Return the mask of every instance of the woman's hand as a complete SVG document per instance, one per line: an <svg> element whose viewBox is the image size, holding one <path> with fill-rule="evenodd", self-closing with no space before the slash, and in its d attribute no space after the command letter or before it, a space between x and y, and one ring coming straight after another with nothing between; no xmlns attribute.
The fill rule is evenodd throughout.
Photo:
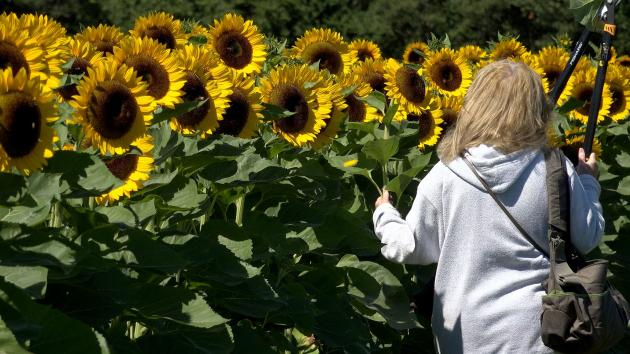
<svg viewBox="0 0 630 354"><path fill-rule="evenodd" d="M596 178L597 178L598 174L598 166L595 153L591 153L589 158L586 160L585 152L583 148L579 148L578 155L578 164L576 168L577 173L581 175L582 174L589 174Z"/></svg>
<svg viewBox="0 0 630 354"><path fill-rule="evenodd" d="M379 208L378 207L383 204L391 204L391 198L389 192L385 189L383 189L383 191L380 197L379 196L375 202L375 207Z"/></svg>

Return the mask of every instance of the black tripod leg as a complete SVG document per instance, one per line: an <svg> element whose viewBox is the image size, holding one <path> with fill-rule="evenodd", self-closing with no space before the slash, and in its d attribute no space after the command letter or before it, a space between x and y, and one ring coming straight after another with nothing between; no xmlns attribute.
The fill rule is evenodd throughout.
<svg viewBox="0 0 630 354"><path fill-rule="evenodd" d="M565 67L565 68L557 80L552 91L550 95L550 99L551 103L555 106L566 85L576 66L579 60L582 56L591 34L591 32L587 27L583 31L574 48L570 58Z"/></svg>

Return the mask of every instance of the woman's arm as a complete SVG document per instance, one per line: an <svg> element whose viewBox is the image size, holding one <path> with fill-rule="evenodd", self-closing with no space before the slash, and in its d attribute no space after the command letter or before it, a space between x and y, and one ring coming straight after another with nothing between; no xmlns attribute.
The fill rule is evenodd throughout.
<svg viewBox="0 0 630 354"><path fill-rule="evenodd" d="M602 208L599 199L601 188L595 176L597 175L597 163L593 154L587 160L582 149L580 149L579 156L579 163L576 170L568 159L565 160L569 177L570 188L571 240L573 244L581 254L586 254L595 248L601 240L604 231L605 225Z"/></svg>
<svg viewBox="0 0 630 354"><path fill-rule="evenodd" d="M437 263L439 256L439 247L438 238L440 223L437 210L433 204L420 192L420 185L417 194L410 211L404 220L399 213L389 202L387 194L380 198L381 203L377 203L377 207L373 215L374 229L377 236L383 245L381 251L384 257L397 263L424 264Z"/></svg>

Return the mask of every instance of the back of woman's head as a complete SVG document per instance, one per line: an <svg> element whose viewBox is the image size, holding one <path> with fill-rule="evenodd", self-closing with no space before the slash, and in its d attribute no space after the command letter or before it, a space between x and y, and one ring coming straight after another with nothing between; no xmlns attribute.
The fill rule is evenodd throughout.
<svg viewBox="0 0 630 354"><path fill-rule="evenodd" d="M478 72L465 97L463 107L455 124L447 133L438 147L438 154L443 162L448 162L454 159L466 149L483 144L493 146L504 153L508 153L527 148L539 148L547 144L547 126L552 112L542 85L540 76L525 64L508 60L502 60L487 65Z"/></svg>

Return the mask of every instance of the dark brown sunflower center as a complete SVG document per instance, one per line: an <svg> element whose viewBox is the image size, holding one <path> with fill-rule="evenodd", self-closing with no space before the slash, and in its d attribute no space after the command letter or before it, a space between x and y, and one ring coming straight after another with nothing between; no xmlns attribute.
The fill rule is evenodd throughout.
<svg viewBox="0 0 630 354"><path fill-rule="evenodd" d="M458 115L458 113L454 110L448 108L444 109L443 109L442 113L443 125L444 128L450 127L452 124L456 122Z"/></svg>
<svg viewBox="0 0 630 354"><path fill-rule="evenodd" d="M373 53L367 48L362 48L357 51L358 60L360 61L364 61L367 59L374 59Z"/></svg>
<svg viewBox="0 0 630 354"><path fill-rule="evenodd" d="M117 157L105 162L106 165L110 172L119 179L124 181L128 179L129 177L137 168L139 157L140 156L132 154L128 154L118 157Z"/></svg>
<svg viewBox="0 0 630 354"><path fill-rule="evenodd" d="M367 111L364 103L358 100L353 94L346 96L345 101L348 106L348 111L347 109L349 121L356 122L360 122L364 121Z"/></svg>
<svg viewBox="0 0 630 354"><path fill-rule="evenodd" d="M309 64L313 64L319 61L319 68L327 70L333 74L340 74L343 68L343 60L340 53L332 44L325 42L319 42L311 45L305 49L303 56Z"/></svg>
<svg viewBox="0 0 630 354"><path fill-rule="evenodd" d="M461 87L462 79L462 74L460 68L453 62L449 60L445 60L436 64L432 69L430 74L433 81L442 89L448 91L454 91Z"/></svg>
<svg viewBox="0 0 630 354"><path fill-rule="evenodd" d="M414 51L413 48L409 53L406 59L409 63L423 64L425 60L425 59L424 55L419 54L424 52L416 47Z"/></svg>
<svg viewBox="0 0 630 354"><path fill-rule="evenodd" d="M87 118L94 130L107 139L116 139L121 137L131 130L138 113L138 105L132 93L127 87L120 83L115 81L106 81L99 84L94 90L89 100L87 112Z"/></svg>
<svg viewBox="0 0 630 354"><path fill-rule="evenodd" d="M308 121L309 109L306 99L300 90L296 87L292 85L284 85L276 88L274 93L272 93L271 103L281 107L290 112L294 112L294 114L281 120L274 121L274 125L286 133L296 133L302 130L306 125Z"/></svg>
<svg viewBox="0 0 630 354"><path fill-rule="evenodd" d="M619 65L625 67L630 67L630 58L622 58L624 59L620 59L618 62Z"/></svg>
<svg viewBox="0 0 630 354"><path fill-rule="evenodd" d="M6 69L10 67L15 75L20 68L25 68L28 74L30 70L28 63L26 59L20 50L16 46L11 43L3 41L0 41L0 69Z"/></svg>
<svg viewBox="0 0 630 354"><path fill-rule="evenodd" d="M235 87L232 94L228 97L230 101L229 106L223 114L223 119L219 123L218 133L228 135L237 136L241 133L247 122L250 111L250 106L246 94L241 90Z"/></svg>
<svg viewBox="0 0 630 354"><path fill-rule="evenodd" d="M170 49L175 49L176 45L176 40L174 35L171 30L166 27L162 26L150 26L140 33L141 37L148 37L153 39L164 45Z"/></svg>
<svg viewBox="0 0 630 354"><path fill-rule="evenodd" d="M432 135L432 127L433 119L432 115L430 111L426 111L418 116L418 134L420 140L424 140Z"/></svg>
<svg viewBox="0 0 630 354"><path fill-rule="evenodd" d="M91 67L88 61L82 58L76 57L71 67L67 72L67 74L76 75L83 75L87 73L87 68ZM66 100L70 100L73 96L79 94L75 84L71 84L62 87L58 90L59 94Z"/></svg>
<svg viewBox="0 0 630 354"><path fill-rule="evenodd" d="M545 71L545 75L548 81L550 89L553 89L555 86L555 84L561 73L561 71L555 68L550 68L546 70Z"/></svg>
<svg viewBox="0 0 630 354"><path fill-rule="evenodd" d="M613 115L621 112L625 109L626 105L626 100L624 95L623 88L618 86L611 86L610 87L612 95L612 103L610 107L610 114Z"/></svg>
<svg viewBox="0 0 630 354"><path fill-rule="evenodd" d="M495 56L496 56L496 60L497 60L520 57L520 54L516 48L503 48L499 50L498 50Z"/></svg>
<svg viewBox="0 0 630 354"><path fill-rule="evenodd" d="M148 84L148 91L150 95L157 99L164 97L168 92L170 85L169 75L165 68L156 60L148 55L138 54L127 59L126 64L133 67L137 72Z"/></svg>
<svg viewBox="0 0 630 354"><path fill-rule="evenodd" d="M363 79L370 85L373 90L383 93L385 92L385 82L386 82L385 78L383 74L378 72L369 72L364 75Z"/></svg>
<svg viewBox="0 0 630 354"><path fill-rule="evenodd" d="M404 66L397 70L396 75L396 83L402 95L409 101L413 103L419 104L424 100L425 96L425 83L415 70L406 66Z"/></svg>
<svg viewBox="0 0 630 354"><path fill-rule="evenodd" d="M92 42L92 43L97 50L101 52L105 55L108 53L113 53L113 49L116 45L116 42L115 42L111 40L102 39L104 40L99 40Z"/></svg>
<svg viewBox="0 0 630 354"><path fill-rule="evenodd" d="M22 92L9 92L0 96L0 144L10 158L18 158L28 155L36 146L39 140L41 125L41 115L37 104L32 97Z"/></svg>
<svg viewBox="0 0 630 354"><path fill-rule="evenodd" d="M582 107L577 109L578 112L584 115L588 115L590 110L591 105L591 101L593 90L593 88L589 86L582 86L584 87L580 87L577 91L576 98L581 101L585 102L585 103Z"/></svg>
<svg viewBox="0 0 630 354"><path fill-rule="evenodd" d="M224 62L232 68L241 69L248 65L252 61L253 53L253 49L249 40L241 33L235 30L231 30L222 33L216 40L215 48Z"/></svg>
<svg viewBox="0 0 630 354"><path fill-rule="evenodd" d="M193 127L199 124L206 116L209 111L212 107L212 103L209 97L209 95L202 80L197 75L190 71L186 71L186 81L182 89L184 93L183 97L184 101L189 102L193 101L206 100L204 104L197 108L180 116L177 119L180 124L185 127Z"/></svg>

